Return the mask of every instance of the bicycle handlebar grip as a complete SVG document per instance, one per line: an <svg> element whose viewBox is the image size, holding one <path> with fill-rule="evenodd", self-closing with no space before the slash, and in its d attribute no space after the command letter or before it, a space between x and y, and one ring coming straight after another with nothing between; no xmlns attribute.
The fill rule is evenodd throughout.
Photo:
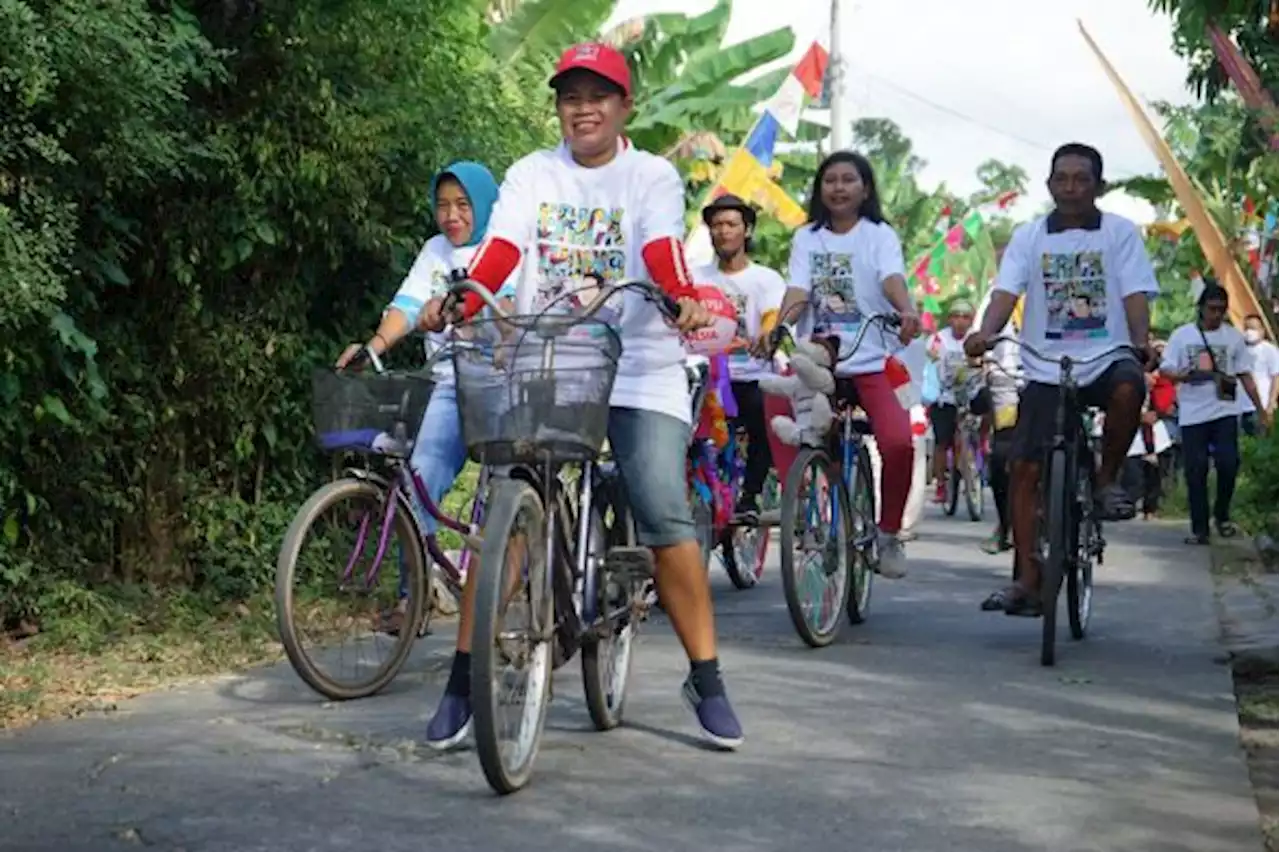
<svg viewBox="0 0 1280 852"><path fill-rule="evenodd" d="M892 329L900 328L902 324L902 317L896 314L892 314L890 315L886 315L884 321L885 326Z"/></svg>

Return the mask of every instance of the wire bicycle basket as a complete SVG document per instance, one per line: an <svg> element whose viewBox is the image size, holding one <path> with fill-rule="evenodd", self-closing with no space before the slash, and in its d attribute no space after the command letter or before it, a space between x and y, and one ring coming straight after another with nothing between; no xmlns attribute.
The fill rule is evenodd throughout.
<svg viewBox="0 0 1280 852"><path fill-rule="evenodd" d="M471 341L486 340L486 344L455 348L453 353L463 437L472 460L494 465L582 462L597 459L606 438L610 400L622 347L618 336L607 323L593 319L544 315L503 320L479 319L465 326Z"/></svg>
<svg viewBox="0 0 1280 852"><path fill-rule="evenodd" d="M408 456L436 384L429 374L400 372L364 373L337 371L330 368L316 368L312 374L312 413L317 447L326 452L356 451L398 456Z"/></svg>

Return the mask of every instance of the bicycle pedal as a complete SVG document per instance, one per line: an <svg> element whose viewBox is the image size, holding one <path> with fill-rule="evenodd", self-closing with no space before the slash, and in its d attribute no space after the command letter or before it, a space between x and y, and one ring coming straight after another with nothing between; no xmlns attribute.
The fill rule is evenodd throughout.
<svg viewBox="0 0 1280 852"><path fill-rule="evenodd" d="M651 549L643 547L615 547L610 550L605 557L604 568L607 574L614 576L624 576L632 580L645 580L653 577L655 565Z"/></svg>

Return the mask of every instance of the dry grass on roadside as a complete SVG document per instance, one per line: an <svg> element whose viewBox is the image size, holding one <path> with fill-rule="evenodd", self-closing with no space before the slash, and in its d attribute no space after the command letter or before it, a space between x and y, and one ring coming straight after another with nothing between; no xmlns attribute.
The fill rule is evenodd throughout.
<svg viewBox="0 0 1280 852"><path fill-rule="evenodd" d="M134 632L88 647L41 634L22 641L0 640L0 729L23 727L45 719L73 717L89 712L110 712L121 700L202 677L237 670L277 659L282 655L266 603L256 606L239 605L230 615L156 632Z"/></svg>

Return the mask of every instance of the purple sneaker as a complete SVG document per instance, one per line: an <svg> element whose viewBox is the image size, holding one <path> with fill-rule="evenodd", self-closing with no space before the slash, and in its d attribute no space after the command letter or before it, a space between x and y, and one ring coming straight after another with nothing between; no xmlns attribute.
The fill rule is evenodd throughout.
<svg viewBox="0 0 1280 852"><path fill-rule="evenodd" d="M704 698L700 696L690 675L685 681L682 687L682 698L696 716L704 738L720 749L733 750L742 744L744 737L741 725L726 695L722 694Z"/></svg>
<svg viewBox="0 0 1280 852"><path fill-rule="evenodd" d="M434 715L428 723L426 733L426 745L433 750L442 751L456 747L469 735L471 728L472 712L469 698L445 693Z"/></svg>

